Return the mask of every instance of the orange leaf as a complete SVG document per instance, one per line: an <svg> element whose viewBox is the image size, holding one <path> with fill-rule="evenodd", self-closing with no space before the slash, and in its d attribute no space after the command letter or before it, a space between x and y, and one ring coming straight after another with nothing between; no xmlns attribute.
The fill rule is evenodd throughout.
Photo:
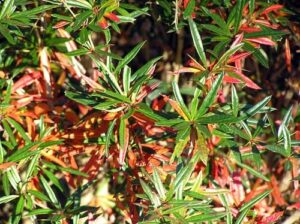
<svg viewBox="0 0 300 224"><path fill-rule="evenodd" d="M4 170L14 165L16 165L16 163L14 162L8 162L0 164L0 170Z"/></svg>
<svg viewBox="0 0 300 224"><path fill-rule="evenodd" d="M109 13L105 13L104 16L105 17L111 20L112 21L116 22L120 22L120 18L115 14L111 12Z"/></svg>
<svg viewBox="0 0 300 224"><path fill-rule="evenodd" d="M101 28L104 29L108 28L109 25L107 21L103 16L99 21L98 23Z"/></svg>
<svg viewBox="0 0 300 224"><path fill-rule="evenodd" d="M175 101L166 96L163 97L165 97L169 100L168 101L174 110L176 110L177 113L186 120L188 120L188 118L183 111L178 103Z"/></svg>
<svg viewBox="0 0 300 224"><path fill-rule="evenodd" d="M278 183L275 176L273 175L272 174L271 181L271 186L273 190L272 193L271 193L276 203L277 204L281 206L286 205L286 203L284 199L281 195L281 193L278 186Z"/></svg>
<svg viewBox="0 0 300 224"><path fill-rule="evenodd" d="M285 41L285 55L286 61L287 69L290 73L292 70L291 55L291 53L289 41L287 38Z"/></svg>
<svg viewBox="0 0 300 224"><path fill-rule="evenodd" d="M262 15L264 15L269 13L273 11L277 11L283 8L285 6L278 4L274 4L276 5L273 5L265 9L261 14Z"/></svg>

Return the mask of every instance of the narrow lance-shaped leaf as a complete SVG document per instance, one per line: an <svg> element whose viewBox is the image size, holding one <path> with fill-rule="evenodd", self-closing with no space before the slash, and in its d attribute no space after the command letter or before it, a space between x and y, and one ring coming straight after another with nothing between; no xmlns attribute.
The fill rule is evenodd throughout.
<svg viewBox="0 0 300 224"><path fill-rule="evenodd" d="M173 81L172 84L174 94L177 102L179 103L180 107L188 118L190 118L190 114L186 105L185 104L180 92L177 82Z"/></svg>
<svg viewBox="0 0 300 224"><path fill-rule="evenodd" d="M278 138L280 139L282 137L284 125L285 126L287 127L288 126L290 121L292 118L292 107L293 109L292 105L286 113L283 120L281 125L280 126L278 130Z"/></svg>
<svg viewBox="0 0 300 224"><path fill-rule="evenodd" d="M234 86L235 85L232 85L231 90L232 107L233 115L236 117L238 114L239 107L238 109L239 104L239 100L236 89Z"/></svg>
<svg viewBox="0 0 300 224"><path fill-rule="evenodd" d="M265 98L264 99L246 111L244 115L243 116L244 118L253 116L254 115L260 111L264 106L266 106L271 99L271 96Z"/></svg>
<svg viewBox="0 0 300 224"><path fill-rule="evenodd" d="M156 168L154 168L153 173L153 182L156 189L161 199L162 197L163 201L166 197L166 191L163 184L158 172Z"/></svg>
<svg viewBox="0 0 300 224"><path fill-rule="evenodd" d="M190 127L189 125L180 130L179 131L176 138L176 145L173 153L170 160L171 164L173 162L175 158L179 157L185 148L190 139Z"/></svg>
<svg viewBox="0 0 300 224"><path fill-rule="evenodd" d="M260 172L255 170L249 166L238 161L236 161L237 165L245 169L250 173L255 176L264 180L268 182L270 181L269 178L268 178L265 176Z"/></svg>
<svg viewBox="0 0 300 224"><path fill-rule="evenodd" d="M241 22L242 15L243 11L243 8L245 4L245 0L240 0L236 3L237 5L236 6L237 10L236 8L236 13L234 23L234 31L236 34L239 29Z"/></svg>
<svg viewBox="0 0 300 224"><path fill-rule="evenodd" d="M0 12L0 20L6 16L11 10L14 5L14 0L5 0L2 6L2 8Z"/></svg>
<svg viewBox="0 0 300 224"><path fill-rule="evenodd" d="M200 153L200 158L202 162L206 165L207 165L208 158L209 154L209 149L206 144L205 141L205 139L198 129L197 130L197 138L198 136L196 143L197 147L196 151L197 149Z"/></svg>
<svg viewBox="0 0 300 224"><path fill-rule="evenodd" d="M217 95L218 90L221 85L224 75L223 73L219 75L213 84L211 89L208 93L200 107L198 111L197 118L197 119L199 118L206 113L208 109L213 103Z"/></svg>
<svg viewBox="0 0 300 224"><path fill-rule="evenodd" d="M157 196L154 192L152 192L150 187L142 180L140 180L141 185L144 191L154 206L155 207L157 207L161 205L161 203Z"/></svg>
<svg viewBox="0 0 300 224"><path fill-rule="evenodd" d="M115 74L117 74L118 75L122 68L135 58L135 57L138 53L145 43L145 41L138 44L138 45L134 47L135 48L131 50L119 63L115 70Z"/></svg>
<svg viewBox="0 0 300 224"><path fill-rule="evenodd" d="M203 46L200 34L199 34L197 26L195 22L190 18L189 20L188 20L191 33L193 41L195 47L199 57L203 64L206 69L207 67L207 62L206 57Z"/></svg>
<svg viewBox="0 0 300 224"><path fill-rule="evenodd" d="M291 155L291 135L289 131L285 125L283 127L283 136L284 144L284 148L287 153L286 153L287 155Z"/></svg>
<svg viewBox="0 0 300 224"><path fill-rule="evenodd" d="M19 195L10 195L6 196L0 197L0 204L7 203L19 197Z"/></svg>
<svg viewBox="0 0 300 224"><path fill-rule="evenodd" d="M116 119L115 119L111 122L110 122L106 137L105 146L105 154L107 158L109 154L109 152L110 140L111 137L116 123Z"/></svg>
<svg viewBox="0 0 300 224"><path fill-rule="evenodd" d="M125 160L125 157L128 149L129 141L129 133L128 120L126 119L122 119L120 120L119 131L119 143L120 147L119 158L119 162L120 164L124 164Z"/></svg>
<svg viewBox="0 0 300 224"><path fill-rule="evenodd" d="M241 212L252 207L257 203L269 195L272 191L273 190L268 190L258 195L252 199L248 202L242 205L241 209L240 207L240 212Z"/></svg>

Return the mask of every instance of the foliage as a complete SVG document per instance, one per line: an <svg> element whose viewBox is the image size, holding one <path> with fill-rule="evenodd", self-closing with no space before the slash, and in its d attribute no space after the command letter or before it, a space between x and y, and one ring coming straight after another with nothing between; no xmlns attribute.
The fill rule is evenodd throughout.
<svg viewBox="0 0 300 224"><path fill-rule="evenodd" d="M292 67L288 28L290 11L276 1L242 0L235 1L161 0L142 3L137 1L101 0L32 1L6 0L1 2L0 17L0 163L0 223L114 223L269 223L276 222L290 214L286 209L300 208L295 202L298 194L299 176L299 105L290 106L279 121L275 121L273 114L276 110L271 101L272 96L261 94L258 100L252 101L247 99L247 91L261 92L266 86L247 72L247 62L252 62L266 70L271 69L268 52L270 48L279 49L285 40L286 67L291 73ZM180 59L185 65L175 66L165 74L161 74L157 68L160 63L164 64L164 55L158 55L142 64L136 62L145 47L151 45L151 41L141 41L124 54L116 53L115 38L129 26L134 27L137 22L149 17L160 22L169 32L179 36L184 32L192 49L186 54L190 60ZM285 174L290 174L293 180L288 183L290 198L283 197L277 181ZM184 80L191 75L187 92ZM170 79L164 80L161 75L167 75Z"/></svg>

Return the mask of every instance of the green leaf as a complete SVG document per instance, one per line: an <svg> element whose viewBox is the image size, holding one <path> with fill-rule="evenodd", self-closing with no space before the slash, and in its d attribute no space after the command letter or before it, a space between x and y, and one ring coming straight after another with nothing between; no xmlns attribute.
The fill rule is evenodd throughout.
<svg viewBox="0 0 300 224"><path fill-rule="evenodd" d="M186 218L186 221L190 223L195 223L195 222L199 223L202 222L206 222L215 220L219 220L228 214L225 212L213 212L215 213L202 214L190 216L191 217Z"/></svg>
<svg viewBox="0 0 300 224"><path fill-rule="evenodd" d="M115 118L114 120L110 122L106 137L105 146L105 154L107 158L109 155L109 149L110 143L114 128L117 120Z"/></svg>
<svg viewBox="0 0 300 224"><path fill-rule="evenodd" d="M231 37L231 34L227 31L223 29L217 27L217 26L209 24L202 24L202 26L203 28L212 32L220 36L225 37L223 36Z"/></svg>
<svg viewBox="0 0 300 224"><path fill-rule="evenodd" d="M198 31L198 29L196 24L191 18L188 20L191 33L193 41L195 47L199 57L203 64L206 69L207 67L207 62L206 57L203 46L200 34Z"/></svg>
<svg viewBox="0 0 300 224"><path fill-rule="evenodd" d="M32 177L33 172L36 170L39 158L41 157L39 157L40 155L38 154L34 156L30 162L29 166L28 166L25 178L25 180L29 181Z"/></svg>
<svg viewBox="0 0 300 224"><path fill-rule="evenodd" d="M0 20L4 18L6 16L11 12L14 5L14 0L5 0L2 6L2 8L0 12Z"/></svg>
<svg viewBox="0 0 300 224"><path fill-rule="evenodd" d="M240 0L235 4L238 4L234 7L236 7L236 13L234 19L234 33L237 33L239 29L241 22L243 10L243 8L245 4L245 0Z"/></svg>
<svg viewBox="0 0 300 224"><path fill-rule="evenodd" d="M34 142L26 145L22 148L18 150L14 153L8 157L8 161L11 162L17 162L23 159L28 158L31 156L36 154L39 153L40 150L37 149L33 150L31 149L34 147L39 144L41 143L37 142Z"/></svg>
<svg viewBox="0 0 300 224"><path fill-rule="evenodd" d="M285 125L283 127L283 136L284 144L284 148L287 153L287 155L289 155L290 156L292 152L291 145L291 135L289 131Z"/></svg>
<svg viewBox="0 0 300 224"><path fill-rule="evenodd" d="M249 3L249 9L250 15L252 15L255 9L255 0L250 0Z"/></svg>
<svg viewBox="0 0 300 224"><path fill-rule="evenodd" d="M114 100L118 101L122 103L129 103L130 105L131 101L131 100L125 96L115 92L109 90L105 90L102 92L95 93L90 95L93 96L98 96Z"/></svg>
<svg viewBox="0 0 300 224"><path fill-rule="evenodd" d="M65 55L70 56L79 56L88 54L90 51L89 49L81 48L82 49L78 49L70 52L65 53Z"/></svg>
<svg viewBox="0 0 300 224"><path fill-rule="evenodd" d="M141 185L144 191L150 200L151 202L154 206L155 207L157 207L161 205L161 203L158 198L156 194L153 192L152 192L150 187L142 180L140 180Z"/></svg>
<svg viewBox="0 0 300 224"><path fill-rule="evenodd" d="M244 34L244 38L254 38L270 36L280 36L288 34L285 32L271 29L267 29L262 31L249 33Z"/></svg>
<svg viewBox="0 0 300 224"><path fill-rule="evenodd" d="M206 144L205 141L205 139L199 131L197 129L197 137L198 135L197 142L197 149L200 153L200 158L202 162L206 165L207 165L209 153L209 149Z"/></svg>
<svg viewBox="0 0 300 224"><path fill-rule="evenodd" d="M176 81L174 81L172 82L173 92L174 94L177 102L179 103L180 107L184 112L186 116L190 119L190 117L191 117L188 109L186 105L185 104L179 89L178 85Z"/></svg>
<svg viewBox="0 0 300 224"><path fill-rule="evenodd" d="M31 139L29 138L27 134L24 130L23 128L19 123L12 119L8 117L5 119L15 128L25 141L27 143L31 143Z"/></svg>
<svg viewBox="0 0 300 224"><path fill-rule="evenodd" d="M260 110L268 104L271 99L271 96L269 96L265 98L261 101L246 111L245 111L243 116L241 117L245 118L248 118L260 112Z"/></svg>
<svg viewBox="0 0 300 224"><path fill-rule="evenodd" d="M119 74L119 73L123 67L129 63L129 62L133 60L145 43L145 42L146 41L142 42L137 45L122 59L119 63L114 72L116 73L114 74Z"/></svg>
<svg viewBox="0 0 300 224"><path fill-rule="evenodd" d="M226 32L230 34L228 27L226 23L218 14L212 13L206 8L205 7L201 7L201 8L206 14L212 18L214 22L216 22L217 25L224 30L226 30Z"/></svg>
<svg viewBox="0 0 300 224"><path fill-rule="evenodd" d="M277 145L266 145L265 147L269 150L275 153L278 153L284 156L284 157L288 157L289 155L285 149L283 145L279 145L279 144Z"/></svg>
<svg viewBox="0 0 300 224"><path fill-rule="evenodd" d="M187 126L180 130L179 131L176 138L176 145L174 149L173 153L171 157L170 162L171 164L174 160L174 159L179 157L183 151L185 147L190 139L190 125L187 124Z"/></svg>
<svg viewBox="0 0 300 224"><path fill-rule="evenodd" d="M118 83L118 79L117 81L116 77L105 64L101 61L96 59L94 56L90 55L90 56L95 63L101 68L104 70L106 76L106 80L111 84L114 89L115 90L122 94L123 93ZM117 74L116 71L115 74Z"/></svg>
<svg viewBox="0 0 300 224"><path fill-rule="evenodd" d="M11 14L11 18L15 18L14 19L25 17L26 18L35 16L35 15L46 11L57 7L58 6L52 5L41 5L43 6L34 7L34 8L30 10L26 10L21 12L15 13L12 15Z"/></svg>
<svg viewBox="0 0 300 224"><path fill-rule="evenodd" d="M174 191L177 191L180 186L183 189L186 184L188 181L191 175L194 170L195 167L201 156L201 152L196 152L192 158L186 166L180 170L176 176L175 180L174 181Z"/></svg>
<svg viewBox="0 0 300 224"><path fill-rule="evenodd" d="M156 168L154 166L153 173L153 183L159 195L162 200L165 200L166 196L166 191L160 177Z"/></svg>
<svg viewBox="0 0 300 224"><path fill-rule="evenodd" d="M220 58L214 66L214 69L218 69L223 66L224 62L225 64L226 62L230 56L231 56L243 47L243 45L245 44L241 43L239 44L238 44L232 47L225 52Z"/></svg>
<svg viewBox="0 0 300 224"><path fill-rule="evenodd" d="M80 8L84 9L88 9L92 10L93 9L92 5L87 1L85 0L67 0L63 2L67 8L70 7Z"/></svg>
<svg viewBox="0 0 300 224"><path fill-rule="evenodd" d="M258 195L252 199L248 202L242 205L242 206L239 211L241 212L248 209L252 208L255 204L263 199L269 195L272 191L273 190L268 190Z"/></svg>
<svg viewBox="0 0 300 224"><path fill-rule="evenodd" d="M243 221L250 209L249 207L248 209L246 209L242 212L241 212L237 218L236 222L234 223L237 224L242 224Z"/></svg>
<svg viewBox="0 0 300 224"><path fill-rule="evenodd" d="M214 114L214 115L202 117L196 120L200 124L213 124L230 123L234 123L238 122L242 120L242 118L231 116L233 115L219 114Z"/></svg>
<svg viewBox="0 0 300 224"><path fill-rule="evenodd" d="M17 144L17 142L13 132L7 121L3 119L2 122L3 126L9 137L10 141L14 148Z"/></svg>
<svg viewBox="0 0 300 224"><path fill-rule="evenodd" d="M49 197L49 198L54 205L59 208L60 206L59 201L58 203L58 199L57 199L55 194L46 180L43 176L40 176L41 183L47 193Z"/></svg>
<svg viewBox="0 0 300 224"><path fill-rule="evenodd" d="M184 11L183 14L183 16L186 20L186 18L190 18L191 17L195 7L195 0L190 0L187 5L187 6Z"/></svg>
<svg viewBox="0 0 300 224"><path fill-rule="evenodd" d="M197 110L199 105L199 97L201 93L200 89L196 88L196 90L194 92L194 96L190 104L191 118L193 119L195 118L197 114Z"/></svg>
<svg viewBox="0 0 300 224"><path fill-rule="evenodd" d="M10 195L6 196L0 197L0 204L7 203L19 197L19 195Z"/></svg>
<svg viewBox="0 0 300 224"><path fill-rule="evenodd" d="M47 215L52 214L56 211L55 210L46 208L42 209L35 209L27 213L26 216L42 215Z"/></svg>
<svg viewBox="0 0 300 224"><path fill-rule="evenodd" d="M205 98L202 103L198 111L196 119L200 118L200 117L206 113L209 108L214 102L215 99L217 95L218 90L221 85L224 75L225 74L220 74L215 81L212 86L211 90L210 90Z"/></svg>
<svg viewBox="0 0 300 224"><path fill-rule="evenodd" d="M239 109L238 106L239 108L239 100L236 89L233 84L231 87L231 94L232 106L233 116L237 117Z"/></svg>
<svg viewBox="0 0 300 224"><path fill-rule="evenodd" d="M269 178L268 178L265 176L260 172L255 170L249 166L238 161L236 161L237 165L245 169L250 173L255 176L264 180L268 182L270 181Z"/></svg>
<svg viewBox="0 0 300 224"><path fill-rule="evenodd" d="M125 96L127 96L128 93L130 88L131 78L131 71L130 67L129 67L126 65L125 64L123 71L123 88Z"/></svg>
<svg viewBox="0 0 300 224"><path fill-rule="evenodd" d="M3 37L5 37L10 44L15 45L16 43L15 39L14 38L10 33L10 30L5 26L0 23L0 35L1 33Z"/></svg>
<svg viewBox="0 0 300 224"><path fill-rule="evenodd" d="M286 127L288 126L290 121L292 118L292 109L293 107L291 106L286 113L278 130L278 138L280 139L282 137L283 133L284 126Z"/></svg>
<svg viewBox="0 0 300 224"><path fill-rule="evenodd" d="M244 49L247 51L252 52L252 53L257 60L258 60L260 64L264 66L265 68L269 68L269 65L267 56L263 50L262 48L256 48L252 46L252 45L246 42L244 44Z"/></svg>
<svg viewBox="0 0 300 224"><path fill-rule="evenodd" d="M34 196L35 197L43 201L47 202L51 202L49 198L47 196L40 192L35 190L28 190L27 192Z"/></svg>
<svg viewBox="0 0 300 224"><path fill-rule="evenodd" d="M55 174L51 172L46 169L42 169L44 174L48 177L51 182L62 192L63 192L63 188L57 177L54 175Z"/></svg>
<svg viewBox="0 0 300 224"><path fill-rule="evenodd" d="M162 56L158 57L155 57L157 58L152 59L149 61L144 65L137 70L131 77L131 81L132 81L137 78L143 75L148 75L149 72L156 62L162 58Z"/></svg>
<svg viewBox="0 0 300 224"><path fill-rule="evenodd" d="M18 202L16 206L15 211L16 215L20 215L23 211L24 209L24 205L25 199L24 195L21 195L19 198Z"/></svg>

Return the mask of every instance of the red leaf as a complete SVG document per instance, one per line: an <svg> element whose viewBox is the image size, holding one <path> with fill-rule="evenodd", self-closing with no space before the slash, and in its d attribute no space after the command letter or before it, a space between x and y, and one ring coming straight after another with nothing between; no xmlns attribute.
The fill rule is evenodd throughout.
<svg viewBox="0 0 300 224"><path fill-rule="evenodd" d="M246 86L248 86L250 88L258 90L261 89L261 88L250 79L242 73L240 71L236 70L233 72L240 76L243 81L245 82Z"/></svg>
<svg viewBox="0 0 300 224"><path fill-rule="evenodd" d="M163 98L156 98L155 100L154 98L152 105L152 109L157 111L162 110L162 108L166 105L167 101Z"/></svg>
<svg viewBox="0 0 300 224"><path fill-rule="evenodd" d="M223 79L224 82L231 83L241 83L241 81L240 80L227 75L225 75Z"/></svg>
<svg viewBox="0 0 300 224"><path fill-rule="evenodd" d="M245 40L256 43L270 46L276 46L276 43L269 38L265 37L262 37L258 38L249 38L245 39Z"/></svg>
<svg viewBox="0 0 300 224"><path fill-rule="evenodd" d="M283 215L285 213L282 211L278 212L276 212L271 215L270 216L263 219L262 221L258 222L258 224L270 224L270 223L278 221Z"/></svg>
<svg viewBox="0 0 300 224"><path fill-rule="evenodd" d="M115 14L111 12L109 13L105 13L104 16L105 17L111 20L112 21L116 22L120 22L120 18Z"/></svg>
<svg viewBox="0 0 300 224"><path fill-rule="evenodd" d="M243 53L237 54L229 58L228 62L227 62L228 64L236 61L244 59L250 55L251 55L251 52L245 52Z"/></svg>
<svg viewBox="0 0 300 224"><path fill-rule="evenodd" d="M231 46L231 48L242 42L244 36L242 32L241 34L236 35L236 39L234 41Z"/></svg>
<svg viewBox="0 0 300 224"><path fill-rule="evenodd" d="M12 88L12 92L14 92L31 84L36 80L40 78L42 75L40 71L36 71L34 70L28 69L29 73L24 75L19 79L14 84Z"/></svg>
<svg viewBox="0 0 300 224"><path fill-rule="evenodd" d="M276 5L273 5L265 9L261 14L262 15L264 15L269 13L273 11L277 11L283 8L285 6L278 4L274 4Z"/></svg>
<svg viewBox="0 0 300 224"><path fill-rule="evenodd" d="M291 210L292 209L299 209L300 211L300 202L297 202L287 207L287 209Z"/></svg>
<svg viewBox="0 0 300 224"><path fill-rule="evenodd" d="M261 28L257 27L250 27L245 25L246 26L242 26L240 29L240 31L245 31L243 32L250 33L257 32L261 31Z"/></svg>

